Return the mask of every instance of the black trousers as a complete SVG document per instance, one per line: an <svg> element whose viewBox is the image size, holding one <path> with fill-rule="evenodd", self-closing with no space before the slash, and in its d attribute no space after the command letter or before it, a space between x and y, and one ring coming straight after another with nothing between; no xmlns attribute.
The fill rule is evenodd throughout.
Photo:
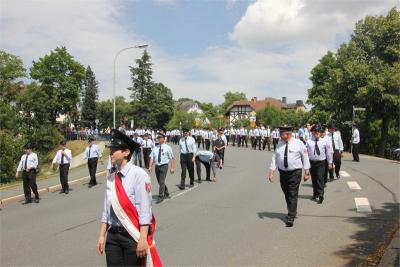
<svg viewBox="0 0 400 267"><path fill-rule="evenodd" d="M210 143L211 145L210 139L205 139L205 150L209 150L210 148Z"/></svg>
<svg viewBox="0 0 400 267"><path fill-rule="evenodd" d="M273 142L274 152L276 149L276 147L278 143L279 139L280 138L273 138Z"/></svg>
<svg viewBox="0 0 400 267"><path fill-rule="evenodd" d="M31 171L23 171L22 175L23 183L23 188L26 202L27 201L31 201L31 189L34 194L36 198L39 198L39 194L37 190L36 177L36 170L34 169L29 170Z"/></svg>
<svg viewBox="0 0 400 267"><path fill-rule="evenodd" d="M190 180L190 185L194 185L194 163L192 162L193 154L194 153L189 153L185 154L180 154L181 174L181 186L185 185L186 173L187 169L189 174Z"/></svg>
<svg viewBox="0 0 400 267"><path fill-rule="evenodd" d="M243 147L245 143L246 147L248 147L247 141L247 137L248 136L242 135L241 140L242 144L242 148Z"/></svg>
<svg viewBox="0 0 400 267"><path fill-rule="evenodd" d="M232 140L232 146L235 146L236 138L235 134L234 136L233 134L231 138Z"/></svg>
<svg viewBox="0 0 400 267"><path fill-rule="evenodd" d="M324 177L326 166L326 162L325 160L319 161L311 161L310 159L310 164L311 166L310 171L313 188L313 196L324 196L324 188L325 184Z"/></svg>
<svg viewBox="0 0 400 267"><path fill-rule="evenodd" d="M150 155L152 151L151 148L143 148L143 156L145 168L148 168L149 166L150 159Z"/></svg>
<svg viewBox="0 0 400 267"><path fill-rule="evenodd" d="M335 170L336 177L339 177L341 165L341 154L339 150L335 150L333 155L334 171L333 168L330 170L329 171L329 175L330 179L333 179L334 177L333 173Z"/></svg>
<svg viewBox="0 0 400 267"><path fill-rule="evenodd" d="M269 137L265 137L267 138L264 138L263 145L263 149L264 151L267 145L268 145L268 151L272 150L270 148L270 141Z"/></svg>
<svg viewBox="0 0 400 267"><path fill-rule="evenodd" d="M197 147L200 147L202 140L202 135L201 137L200 135L195 138L195 139L197 143Z"/></svg>
<svg viewBox="0 0 400 267"><path fill-rule="evenodd" d="M142 167L142 153L140 148L138 149L136 149L133 154L133 161L134 165ZM138 164L139 161L139 166Z"/></svg>
<svg viewBox="0 0 400 267"><path fill-rule="evenodd" d="M60 182L62 187L62 191L70 190L69 189L68 180L68 176L70 164L69 163L67 164L60 164L59 168L60 178Z"/></svg>
<svg viewBox="0 0 400 267"><path fill-rule="evenodd" d="M256 142L258 145L258 149L261 150L261 136L257 136L256 138Z"/></svg>
<svg viewBox="0 0 400 267"><path fill-rule="evenodd" d="M159 184L159 197L162 198L169 195L168 189L165 183L168 170L168 164L164 164L164 165L157 166L156 164L155 168L155 172L157 180Z"/></svg>
<svg viewBox="0 0 400 267"><path fill-rule="evenodd" d="M206 170L206 180L210 181L210 173L211 167L210 162L207 162L201 161L199 157L197 155L195 161L196 165L196 169L198 180L201 181L201 164L203 164Z"/></svg>
<svg viewBox="0 0 400 267"><path fill-rule="evenodd" d="M253 149L257 148L256 147L256 141L255 137L251 136L250 138L250 142Z"/></svg>
<svg viewBox="0 0 400 267"><path fill-rule="evenodd" d="M107 266L142 266L142 259L139 259L136 254L137 243L126 231L120 233L116 231L114 232L112 228L108 231L107 235L105 247L106 259Z"/></svg>
<svg viewBox="0 0 400 267"><path fill-rule="evenodd" d="M95 185L97 184L96 177L96 173L98 161L98 160L97 156L96 158L92 158L88 159L88 166L90 178L90 180L89 184L91 185Z"/></svg>
<svg viewBox="0 0 400 267"><path fill-rule="evenodd" d="M241 145L241 135L238 135L237 138L237 146L240 147Z"/></svg>
<svg viewBox="0 0 400 267"><path fill-rule="evenodd" d="M358 161L359 161L359 144L354 144L353 142L352 146L352 150L353 160Z"/></svg>
<svg viewBox="0 0 400 267"><path fill-rule="evenodd" d="M228 147L230 139L230 135L225 135L227 142L226 146L227 145Z"/></svg>
<svg viewBox="0 0 400 267"><path fill-rule="evenodd" d="M294 219L296 217L297 213L298 194L300 182L301 182L302 174L302 170L300 169L295 169L297 170L287 171L279 170L280 176L280 182L281 188L285 196L286 204L287 204L288 216L289 217Z"/></svg>

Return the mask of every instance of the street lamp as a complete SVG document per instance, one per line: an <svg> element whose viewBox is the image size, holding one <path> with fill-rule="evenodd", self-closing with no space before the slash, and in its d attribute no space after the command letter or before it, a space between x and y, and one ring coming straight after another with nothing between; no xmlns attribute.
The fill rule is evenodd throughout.
<svg viewBox="0 0 400 267"><path fill-rule="evenodd" d="M138 45L130 47L127 47L122 49L117 52L114 58L114 62L113 87L113 127L115 130L116 126L116 117L115 119L116 113L115 99L116 83L116 62L118 55L124 51L131 49L136 48L142 49L148 47L147 43L142 45Z"/></svg>

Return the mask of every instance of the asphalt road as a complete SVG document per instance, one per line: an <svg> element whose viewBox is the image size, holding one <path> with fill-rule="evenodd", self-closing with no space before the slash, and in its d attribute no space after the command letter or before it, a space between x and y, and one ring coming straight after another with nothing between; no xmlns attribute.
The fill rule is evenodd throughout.
<svg viewBox="0 0 400 267"><path fill-rule="evenodd" d="M311 182L301 183L299 196L298 217L293 228L286 228L284 222L286 211L284 198L279 185L279 176L273 184L266 182L265 174L272 156L271 152L229 147L226 153L226 163L223 170L218 171L218 182L204 182L190 190L180 191L176 186L180 180L179 157L178 155L175 176L168 176L167 183L173 199L152 206L157 219L156 245L165 266L234 266L238 265L253 266L332 266L355 265L362 262L380 247L399 220L399 164L385 160L362 156L359 163L351 162L351 157L344 158L342 170L350 176L328 184L324 203L320 205L311 200L312 191ZM21 266L25 265L46 266L105 266L105 257L96 256L95 245L97 240L104 195L104 176L98 178L101 184L89 190L85 184L74 185L69 195L54 193L43 194L41 204L24 205L20 202L3 206L0 215L1 243L0 266ZM359 197L367 198L373 212L358 213L354 199ZM361 190L350 190L348 181L356 181ZM158 187L153 176L153 197L157 197Z"/></svg>

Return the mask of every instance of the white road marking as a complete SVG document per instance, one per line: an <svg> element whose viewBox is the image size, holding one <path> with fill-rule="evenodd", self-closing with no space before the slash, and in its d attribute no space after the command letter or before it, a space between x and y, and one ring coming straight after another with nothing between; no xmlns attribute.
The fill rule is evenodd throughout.
<svg viewBox="0 0 400 267"><path fill-rule="evenodd" d="M175 195L171 196L171 198L170 199L166 199L162 202L166 202L168 201L176 198L193 190L198 187L200 186L198 185L197 185L193 187L183 191Z"/></svg>
<svg viewBox="0 0 400 267"><path fill-rule="evenodd" d="M351 177L351 175L345 171L340 171L340 176L343 177Z"/></svg>
<svg viewBox="0 0 400 267"><path fill-rule="evenodd" d="M372 211L371 206L367 198L354 198L357 210L357 212L366 213L371 213Z"/></svg>
<svg viewBox="0 0 400 267"><path fill-rule="evenodd" d="M351 191L352 190L361 190L361 188L357 182L355 181L348 181L347 183Z"/></svg>

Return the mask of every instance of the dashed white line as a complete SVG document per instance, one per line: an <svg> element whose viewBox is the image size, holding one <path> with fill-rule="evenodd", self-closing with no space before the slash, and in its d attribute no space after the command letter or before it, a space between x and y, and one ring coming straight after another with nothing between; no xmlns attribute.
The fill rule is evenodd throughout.
<svg viewBox="0 0 400 267"><path fill-rule="evenodd" d="M371 213L372 211L371 206L367 198L354 198L357 210L357 212L364 213Z"/></svg>
<svg viewBox="0 0 400 267"><path fill-rule="evenodd" d="M352 190L361 190L361 188L357 182L355 181L348 181L347 183L351 191Z"/></svg>
<svg viewBox="0 0 400 267"><path fill-rule="evenodd" d="M343 177L351 177L351 175L345 171L340 171L340 176Z"/></svg>

